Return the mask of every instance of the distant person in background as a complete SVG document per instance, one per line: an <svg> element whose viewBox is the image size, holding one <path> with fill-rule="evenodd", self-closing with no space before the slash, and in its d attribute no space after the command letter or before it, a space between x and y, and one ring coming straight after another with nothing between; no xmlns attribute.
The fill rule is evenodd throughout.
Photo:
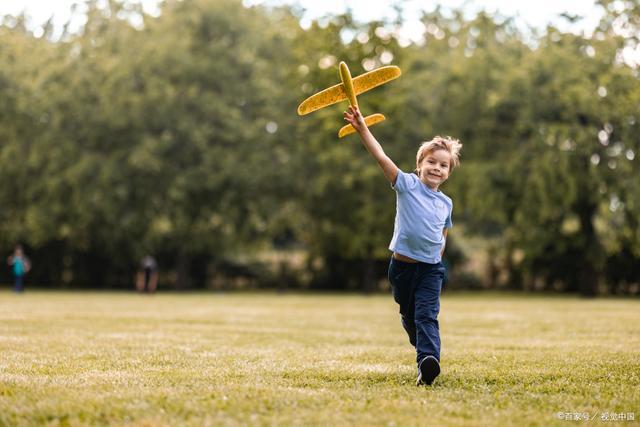
<svg viewBox="0 0 640 427"><path fill-rule="evenodd" d="M151 256L147 255L141 260L140 270L137 276L136 287L139 292L153 293L157 290L158 272L158 265L155 259Z"/></svg>
<svg viewBox="0 0 640 427"><path fill-rule="evenodd" d="M9 266L11 267L14 275L14 292L23 292L24 288L24 278L25 274L29 271L31 267L30 262L24 254L23 249L21 245L16 245L14 251L13 255L9 256L7 261Z"/></svg>

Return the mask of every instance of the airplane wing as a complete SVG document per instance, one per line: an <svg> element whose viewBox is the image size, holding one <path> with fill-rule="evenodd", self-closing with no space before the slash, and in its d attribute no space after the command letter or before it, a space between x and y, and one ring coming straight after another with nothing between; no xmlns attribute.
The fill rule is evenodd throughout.
<svg viewBox="0 0 640 427"><path fill-rule="evenodd" d="M305 115L324 107L334 104L342 100L346 99L346 94L342 82L313 95L301 103L298 108L298 115Z"/></svg>
<svg viewBox="0 0 640 427"><path fill-rule="evenodd" d="M353 79L353 85L356 95L367 91L383 84L400 76L401 72L400 68L396 66L385 66L368 72L358 76Z"/></svg>
<svg viewBox="0 0 640 427"><path fill-rule="evenodd" d="M355 95L359 94L381 85L400 76L401 72L400 68L396 66L386 66L368 72L356 77L352 79ZM342 83L340 83L313 95L301 103L298 108L298 115L305 115L322 108L347 99Z"/></svg>

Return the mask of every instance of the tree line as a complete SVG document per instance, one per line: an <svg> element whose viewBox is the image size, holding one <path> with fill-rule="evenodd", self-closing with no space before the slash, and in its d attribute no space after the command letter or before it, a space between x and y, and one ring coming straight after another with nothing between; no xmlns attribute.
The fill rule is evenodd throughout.
<svg viewBox="0 0 640 427"><path fill-rule="evenodd" d="M418 144L436 135L451 135L463 141L462 165L442 188L454 201L454 223L445 258L450 267L449 286L579 292L584 295L640 293L640 187L636 172L640 147L640 66L624 56L639 49L640 1L597 1L605 15L592 35L575 35L550 26L543 31L526 32L509 19L498 19L483 12L472 18L437 10L423 14L424 40L408 41L399 36L400 14L381 22L356 22L350 12L314 20L309 28L300 27L301 11L293 7L246 7L238 0L167 0L158 17L146 15L138 5L124 2L89 3L84 28L59 34L50 22L36 33L25 16L4 16L0 31L0 246L8 254L15 243L22 243L34 263L29 281L45 287L130 287L139 261L146 253L156 256L161 267L160 286L182 288L276 287L373 290L383 287L395 209L395 195L356 137L336 139L346 103L300 118L294 113L301 99L338 82L337 62L346 60L354 75L391 63L403 69L402 77L359 98L364 113L383 112L388 120L372 129L388 154L404 171L413 171ZM1 270L0 281L9 281L9 269Z"/></svg>

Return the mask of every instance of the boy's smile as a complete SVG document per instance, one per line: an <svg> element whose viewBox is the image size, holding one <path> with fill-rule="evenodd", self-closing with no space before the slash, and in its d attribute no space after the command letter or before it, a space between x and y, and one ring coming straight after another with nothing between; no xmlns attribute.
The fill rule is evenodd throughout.
<svg viewBox="0 0 640 427"><path fill-rule="evenodd" d="M421 181L433 190L437 190L439 186L448 178L450 168L451 158L450 154L444 150L437 150L427 154L420 165L420 174L419 174Z"/></svg>

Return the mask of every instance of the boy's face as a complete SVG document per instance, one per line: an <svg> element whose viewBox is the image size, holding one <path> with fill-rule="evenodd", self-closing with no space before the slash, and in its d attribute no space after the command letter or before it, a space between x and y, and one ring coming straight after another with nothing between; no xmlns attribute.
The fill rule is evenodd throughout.
<svg viewBox="0 0 640 427"><path fill-rule="evenodd" d="M451 157L448 151L442 150L436 150L436 151L428 153L423 159L419 167L419 176L422 182L432 189L437 190L440 185L445 182L449 175L451 161Z"/></svg>

